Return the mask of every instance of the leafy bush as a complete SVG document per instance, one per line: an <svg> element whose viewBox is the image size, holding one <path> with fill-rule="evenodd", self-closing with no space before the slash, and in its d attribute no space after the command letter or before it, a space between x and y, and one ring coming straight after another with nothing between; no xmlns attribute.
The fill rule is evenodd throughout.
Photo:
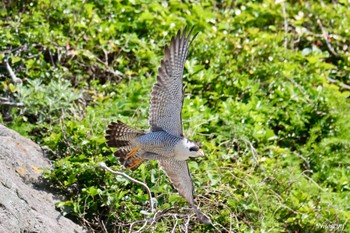
<svg viewBox="0 0 350 233"><path fill-rule="evenodd" d="M350 146L349 61L350 15L347 1L322 2L304 1L297 4L292 1L235 1L231 3L200 1L187 2L109 1L54 1L43 0L24 5L6 1L0 11L0 58L7 61L23 84L19 85L12 84L6 66L0 67L2 95L24 104L24 108L3 108L3 112L10 113L13 119L8 125L51 149L54 168L44 174L55 189L67 198L56 205L62 212L94 231L119 232L129 230L151 232L185 231L204 232L350 232L350 207L348 198L350 194L350 162L348 154ZM188 161L194 179L196 203L212 220L213 225L205 226L197 223L194 215L184 200L177 195L168 180L153 160L144 164L135 172L125 172L149 185L157 202L156 213L150 216L145 213L149 207L147 193L140 187L121 177L115 177L99 169L98 164L103 161L119 171L123 168L105 145L104 130L109 122L118 119L137 128L146 129L149 95L163 51L163 47L177 31L187 25L194 25L199 34L193 44L185 66L184 79L186 90L183 113L185 134L194 140L201 142L207 157ZM153 222L142 226L151 217Z"/></svg>

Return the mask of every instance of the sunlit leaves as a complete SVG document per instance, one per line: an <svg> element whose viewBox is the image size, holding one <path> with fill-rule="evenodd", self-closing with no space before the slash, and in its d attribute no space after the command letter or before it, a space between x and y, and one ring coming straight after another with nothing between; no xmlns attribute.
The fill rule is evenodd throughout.
<svg viewBox="0 0 350 233"><path fill-rule="evenodd" d="M349 5L347 1L319 2L302 1L297 4L293 2L268 0L258 2L236 1L230 2L184 1L153 2L143 1L56 1L41 0L20 10L14 5L1 9L0 32L1 59L9 58L9 62L18 77L24 81L22 86L13 85L5 68L1 70L1 94L25 103L23 109L12 108L13 121L11 127L30 136L35 140L51 148L50 158L55 160L54 169L45 175L55 189L64 194L67 200L57 204L63 213L73 216L97 231L104 231L100 221L105 223L108 231L129 230L130 224L149 217L147 195L142 188L121 177L115 177L98 169L98 163L102 161L116 169L123 170L112 150L105 145L104 130L109 121L120 120L136 128L147 130L148 123L149 96L165 46L178 29L195 25L194 31L199 33L191 47L184 71L185 97L182 115L185 135L201 144L207 156L189 161L196 197L196 203L212 220L216 228L200 225L191 218L188 227L194 232L254 232L329 232L336 226L348 231L349 213L349 144L350 125L349 90ZM187 211L187 204L176 192L155 161L144 163L136 172L125 171L130 175L147 183L157 201L156 209L163 212L175 206L175 211ZM145 231L158 232L183 231L188 219L170 216L154 221Z"/></svg>

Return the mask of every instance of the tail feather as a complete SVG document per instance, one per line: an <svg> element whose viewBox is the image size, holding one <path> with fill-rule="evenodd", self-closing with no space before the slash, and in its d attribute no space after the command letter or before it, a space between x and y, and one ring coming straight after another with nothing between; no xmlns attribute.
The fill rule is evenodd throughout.
<svg viewBox="0 0 350 233"><path fill-rule="evenodd" d="M144 160L140 154L138 153L128 158L127 159L128 154L134 149L131 146L130 141L144 134L136 130L125 124L120 121L109 123L106 133L105 137L107 141L107 145L111 147L120 147L114 154L124 166L128 169L135 170L141 165Z"/></svg>
<svg viewBox="0 0 350 233"><path fill-rule="evenodd" d="M125 159L130 151L131 151L130 149L122 148L120 149L115 152L114 153L115 156L119 158L120 162L123 163L125 162Z"/></svg>
<svg viewBox="0 0 350 233"><path fill-rule="evenodd" d="M134 139L142 135L143 133L136 130L125 124L120 121L117 121L117 123L115 122L110 123L107 128L105 137L107 141L107 145L111 147L122 147L130 145L130 140Z"/></svg>

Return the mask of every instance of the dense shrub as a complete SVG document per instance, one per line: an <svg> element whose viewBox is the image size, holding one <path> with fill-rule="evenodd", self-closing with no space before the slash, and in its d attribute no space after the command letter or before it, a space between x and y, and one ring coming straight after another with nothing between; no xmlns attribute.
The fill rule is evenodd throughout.
<svg viewBox="0 0 350 233"><path fill-rule="evenodd" d="M65 201L57 203L62 212L94 231L120 232L131 229L152 232L186 231L203 232L350 232L350 158L350 105L349 101L350 79L350 14L348 1L250 1L217 2L213 1L158 2L140 1L62 1L38 0L34 1L4 1L0 10L0 59L4 62L0 66L0 93L4 101L21 103L24 107L2 104L2 122L51 150L50 157L54 162L54 169L45 173L53 188L65 196ZM135 172L125 172L149 185L157 201L156 214L146 214L149 207L147 193L142 188L121 177L115 177L99 168L98 164L103 161L117 170L123 169L104 142L104 130L109 121L118 119L137 128L147 129L149 95L165 45L175 33L185 26L194 25L199 34L193 44L185 66L184 80L186 87L183 115L185 135L202 143L207 157L189 161L196 189L196 204L212 219L213 225L200 225L184 200L178 196L154 160L144 164ZM9 74L9 65L20 82L13 82L14 77ZM155 218L151 224L143 225L148 218Z"/></svg>

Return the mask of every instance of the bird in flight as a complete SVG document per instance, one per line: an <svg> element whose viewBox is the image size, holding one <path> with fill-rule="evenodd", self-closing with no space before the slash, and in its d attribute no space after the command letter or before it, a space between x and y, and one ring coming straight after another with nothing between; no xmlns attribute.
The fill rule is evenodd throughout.
<svg viewBox="0 0 350 233"><path fill-rule="evenodd" d="M159 68L156 82L153 86L151 94L149 120L150 128L150 132L146 133L136 130L120 121L110 123L106 131L106 138L108 146L120 148L114 154L126 168L133 170L137 169L143 161L149 159L158 160L159 165L169 178L181 196L183 196L193 208L199 220L204 223L209 224L210 220L195 206L193 194L194 189L187 161L189 158L205 156L203 152L200 148L198 144L183 136L183 132L181 111L182 111L184 97L183 78L184 65L188 52L190 46L197 34L191 38L192 28L186 36L186 27L181 34L180 29L176 36L171 39L170 46L165 46L164 52L165 54Z"/></svg>

